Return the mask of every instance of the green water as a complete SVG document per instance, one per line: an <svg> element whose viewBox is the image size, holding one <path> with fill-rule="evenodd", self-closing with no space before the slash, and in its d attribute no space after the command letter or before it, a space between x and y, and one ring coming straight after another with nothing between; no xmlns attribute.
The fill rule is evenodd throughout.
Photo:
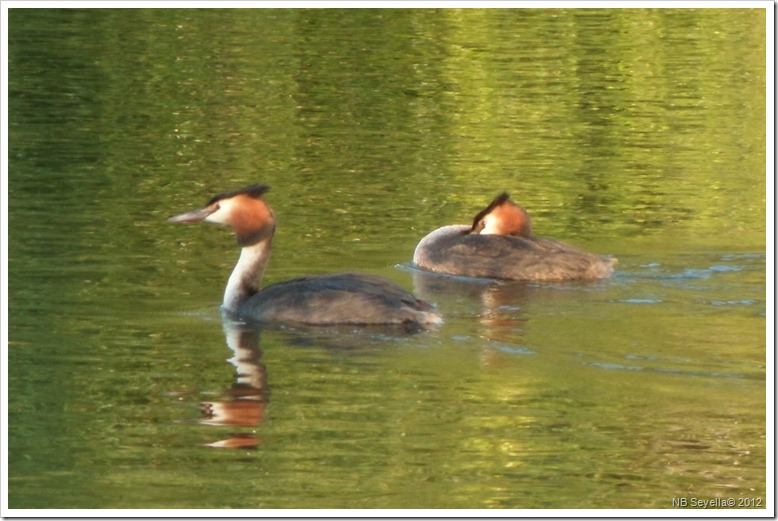
<svg viewBox="0 0 778 521"><path fill-rule="evenodd" d="M765 11L756 9L284 10L98 10L13 9L9 10L8 507L16 508L671 508L673 498L760 498L766 508L766 332ZM168 225L167 216L202 206L214 193L263 182L279 222L267 283L311 273L357 270L382 275L436 303L447 321L439 330L399 339L378 333L271 330L245 334L237 353L218 309L226 280L238 253L230 231L209 225ZM426 233L445 224L465 223L503 189L531 213L535 231L621 260L614 278L599 283L532 285L463 281L423 275L409 266L414 247ZM223 422L203 414L200 404L241 410ZM242 397L237 374L256 376L254 394ZM238 439L243 448L210 447Z"/></svg>

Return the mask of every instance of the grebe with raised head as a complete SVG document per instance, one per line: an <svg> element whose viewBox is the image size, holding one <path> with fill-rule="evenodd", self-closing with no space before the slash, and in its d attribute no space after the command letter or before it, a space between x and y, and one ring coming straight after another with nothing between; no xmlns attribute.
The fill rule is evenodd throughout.
<svg viewBox="0 0 778 521"><path fill-rule="evenodd" d="M440 228L425 236L416 247L413 260L418 267L433 272L470 277L535 281L585 280L600 279L611 275L617 259L588 253L560 241L533 235L531 220L525 209L511 201L508 193L503 192L475 217L472 225L453 225Z"/></svg>
<svg viewBox="0 0 778 521"><path fill-rule="evenodd" d="M230 277L224 294L223 309L237 317L262 322L279 322L318 325L352 324L357 325L396 325L425 327L439 324L443 321L432 305L384 279L370 275L354 273L309 276L276 283L261 289L259 286L270 256L272 239L275 231L275 215L262 197L270 188L266 185L253 185L246 188L214 196L204 208L169 218L170 222L186 223L204 221L231 226L242 249L239 259Z"/></svg>

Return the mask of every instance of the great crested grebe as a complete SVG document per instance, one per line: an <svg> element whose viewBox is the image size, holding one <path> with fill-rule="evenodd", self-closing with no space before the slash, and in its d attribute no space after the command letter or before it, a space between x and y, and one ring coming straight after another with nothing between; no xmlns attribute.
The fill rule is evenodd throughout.
<svg viewBox="0 0 778 521"><path fill-rule="evenodd" d="M434 272L471 277L535 281L586 280L600 279L611 275L617 259L588 253L560 241L534 236L532 232L531 219L525 210L511 201L507 192L498 196L483 210L476 215L471 226L463 225L446 226L433 231L420 241L414 253L414 263L420 268Z"/></svg>
<svg viewBox="0 0 778 521"><path fill-rule="evenodd" d="M224 296L223 309L241 318L264 322L281 322L311 325L329 325L342 324L365 325L376 324L421 327L439 324L443 321L432 305L384 279L366 274L350 273L309 276L276 283L260 289L259 285L270 256L271 244L275 229L275 215L262 197L270 188L265 185L255 185L214 196L204 208L172 217L168 221L183 223L205 221L232 226L241 249L240 257L228 281Z"/></svg>

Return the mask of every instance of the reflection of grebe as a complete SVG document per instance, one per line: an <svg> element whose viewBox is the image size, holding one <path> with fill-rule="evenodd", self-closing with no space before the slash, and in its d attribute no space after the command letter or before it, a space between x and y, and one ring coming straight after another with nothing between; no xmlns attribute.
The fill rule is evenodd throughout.
<svg viewBox="0 0 778 521"><path fill-rule="evenodd" d="M363 274L350 273L304 277L278 283L259 289L259 284L268 262L275 228L275 216L261 196L270 188L263 185L255 185L243 189L218 195L212 198L205 208L171 217L171 222L190 222L205 221L232 226L242 250L239 260L228 282L224 296L223 309L240 317L255 320L324 325L335 324L399 324L415 326L424 326L441 323L441 317L430 304L382 278Z"/></svg>
<svg viewBox="0 0 778 521"><path fill-rule="evenodd" d="M235 367L237 380L226 393L231 399L226 398L220 401L201 402L200 409L205 417L198 422L205 425L241 427L255 427L261 423L269 400L270 390L267 384L267 370L262 361L262 352L259 346L260 335L259 330L251 328L247 325L225 319L223 323L227 344L235 355L228 361ZM260 441L254 433L232 433L229 437L207 444L208 447L223 448L246 448L258 446Z"/></svg>
<svg viewBox="0 0 778 521"><path fill-rule="evenodd" d="M421 240L414 253L414 263L420 268L434 272L465 276L501 279L544 281L598 279L611 275L616 259L587 253L562 242L533 235L530 217L523 208L510 201L508 193L502 193L476 216L471 226L459 225L446 226L433 231Z"/></svg>

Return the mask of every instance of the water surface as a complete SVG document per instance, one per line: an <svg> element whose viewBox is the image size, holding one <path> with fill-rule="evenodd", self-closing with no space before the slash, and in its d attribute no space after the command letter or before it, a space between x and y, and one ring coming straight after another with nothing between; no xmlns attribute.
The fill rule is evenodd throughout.
<svg viewBox="0 0 778 521"><path fill-rule="evenodd" d="M9 10L9 328L8 365L9 507L16 508L670 508L677 497L766 499L765 11L756 9L286 10ZM217 306L238 251L229 231L209 225L171 225L166 217L204 204L213 194L258 182L267 183L279 225L266 283L311 273L357 270L382 275L434 302L446 318L441 329L408 337L369 332L270 329L258 331L222 320ZM503 189L530 211L536 233L620 258L614 278L596 283L533 284L453 279L418 272L409 264L417 240L440 225L465 223Z"/></svg>

